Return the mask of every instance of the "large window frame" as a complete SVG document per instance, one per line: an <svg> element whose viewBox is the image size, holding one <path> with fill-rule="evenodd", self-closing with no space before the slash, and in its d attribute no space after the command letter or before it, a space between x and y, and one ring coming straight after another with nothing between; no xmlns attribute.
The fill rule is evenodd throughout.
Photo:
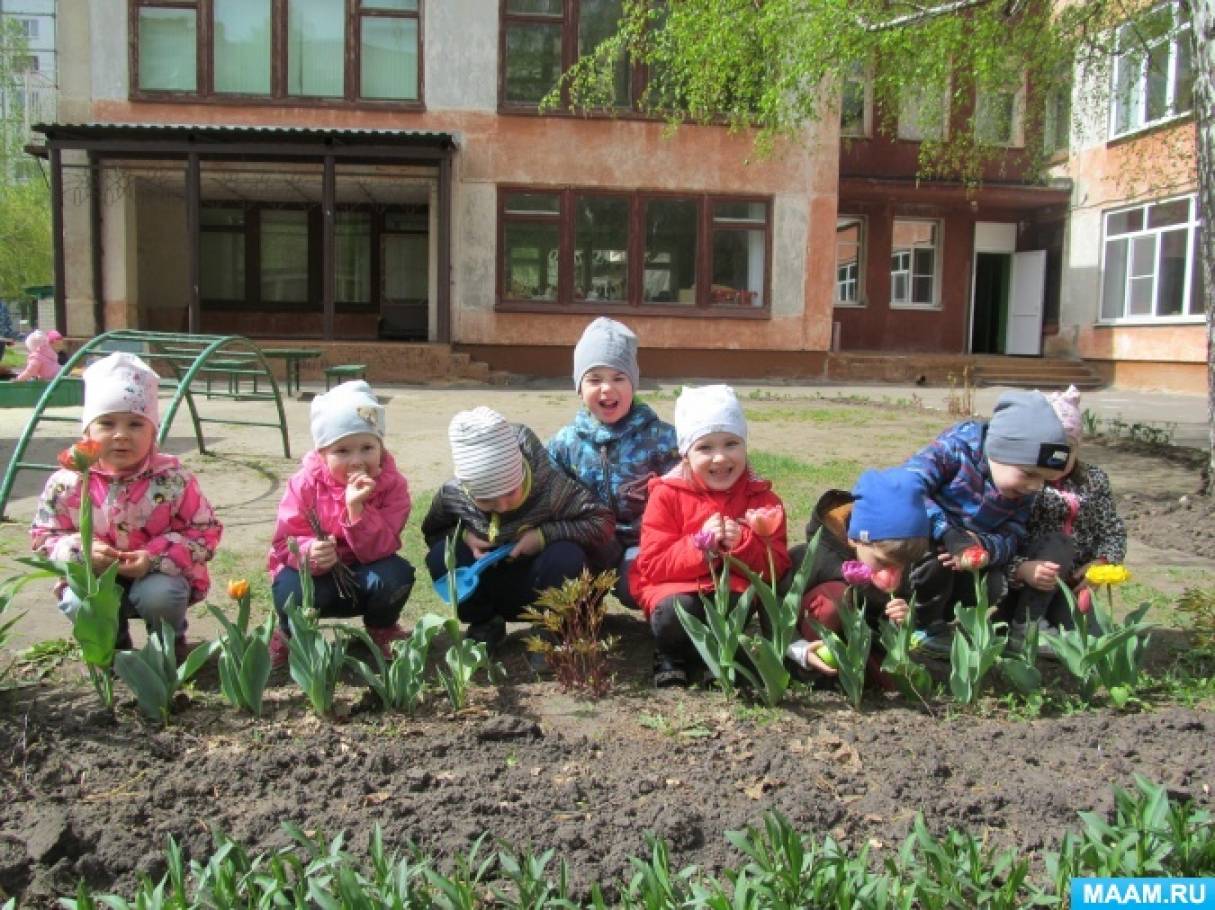
<svg viewBox="0 0 1215 910"><path fill-rule="evenodd" d="M512 4L522 0L499 0L499 42L498 107L501 112L532 114L540 114L538 101L526 100L513 100L508 98L509 36L512 31L530 27L538 29L560 28L560 74L568 71L580 56L580 25L583 0L543 0L548 3L561 6L561 13L538 11L518 11L511 9ZM640 115L638 104L645 87L645 67L624 64L627 69L627 98L623 104L616 105L602 113L616 115ZM547 116L574 115L569 109L568 94L563 91L560 108L544 112ZM540 5L536 0L532 0L533 5Z"/></svg>
<svg viewBox="0 0 1215 910"><path fill-rule="evenodd" d="M864 308L866 304L866 285L865 276L867 256L867 220L865 216L840 212L837 216L835 256L834 306L838 308ZM857 232L855 241L843 238L841 234L854 228ZM841 252L850 248L854 254L849 258L841 259Z"/></svg>
<svg viewBox="0 0 1215 910"><path fill-rule="evenodd" d="M1201 287L1198 204L1196 195L1184 195L1108 210L1102 216L1101 287L1098 323L1106 325L1145 325L1201 323L1205 318ZM1161 315L1162 293L1166 280L1161 261L1167 258L1168 234L1174 240L1184 240L1185 273L1182 277L1180 298L1183 312ZM1147 288L1150 312L1131 312L1135 298ZM1177 218L1181 204L1187 206L1184 218ZM1116 306L1113 296L1116 292L1119 298Z"/></svg>
<svg viewBox="0 0 1215 910"><path fill-rule="evenodd" d="M361 107L425 110L424 21L424 0L412 0L413 9L390 9L380 0L343 0L343 91L341 95L323 96L293 94L288 91L288 22L289 0L270 0L270 89L268 94L219 91L215 88L214 0L128 0L128 44L130 96L131 100L230 104L317 107ZM140 83L140 11L159 10L192 11L195 22L195 87L191 90L144 88ZM417 97L412 99L372 97L362 97L362 38L364 22L379 19L416 22Z"/></svg>
<svg viewBox="0 0 1215 910"><path fill-rule="evenodd" d="M895 216L891 223L890 276L890 309L895 310L935 310L942 308L941 293L941 271L943 260L943 221L936 219ZM932 244L912 243L905 247L895 247L899 223L929 224L934 228ZM929 278L932 282L930 300L915 300L915 283ZM924 271L917 252L930 249L933 253L932 271ZM896 287L901 277L908 291L905 296L896 296Z"/></svg>
<svg viewBox="0 0 1215 910"><path fill-rule="evenodd" d="M499 185L497 199L496 310L503 312L534 312L558 314L621 313L644 315L768 319L772 311L773 201L771 197L610 189L594 187L551 187L531 185ZM599 299L579 294L575 286L575 201L587 197L628 200L627 276L626 291L622 300ZM695 286L692 298L667 301L645 301L647 264L646 237L648 204L686 202L695 204ZM557 275L552 299L515 297L507 293L507 229L519 225L546 225L556 230ZM752 304L755 294L741 288L730 294L712 283L715 235L761 232L764 245L761 301ZM509 200L522 195L556 199L555 207L545 212L539 205L526 210L509 210ZM727 206L748 206L747 215L726 215ZM756 206L762 207L762 222L752 214Z"/></svg>
<svg viewBox="0 0 1215 910"><path fill-rule="evenodd" d="M859 63L854 65L841 77L840 94L840 133L842 138L868 138L872 136L873 128L873 78L869 68ZM849 118L850 113L859 109L859 117Z"/></svg>
<svg viewBox="0 0 1215 910"><path fill-rule="evenodd" d="M1140 21L1119 26L1117 35L1119 50L1110 74L1109 136L1113 140L1193 115L1195 62L1190 23L1190 12L1185 2L1168 2L1155 7ZM1161 108L1157 114L1152 111L1153 105Z"/></svg>

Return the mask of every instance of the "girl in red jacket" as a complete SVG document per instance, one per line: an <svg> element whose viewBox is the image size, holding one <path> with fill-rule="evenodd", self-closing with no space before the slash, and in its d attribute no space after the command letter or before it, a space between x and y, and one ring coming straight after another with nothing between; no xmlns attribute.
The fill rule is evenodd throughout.
<svg viewBox="0 0 1215 910"><path fill-rule="evenodd" d="M713 591L713 575L726 569L724 553L765 577L769 572L769 547L778 579L789 569L785 515L780 499L771 491L771 484L752 473L747 462L745 417L732 389L722 384L697 388L685 387L675 405L675 422L681 462L664 476L650 480L648 501L642 523L639 552L631 580L631 593L645 612L655 638L654 683L658 687L687 685L687 661L696 653L676 614L677 605L702 619L706 616L700 594ZM728 578L736 599L749 584L742 574L733 570Z"/></svg>

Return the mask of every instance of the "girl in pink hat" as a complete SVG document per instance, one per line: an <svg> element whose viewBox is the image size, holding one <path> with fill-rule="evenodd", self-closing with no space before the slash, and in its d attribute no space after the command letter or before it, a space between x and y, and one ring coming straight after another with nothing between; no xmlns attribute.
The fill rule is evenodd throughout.
<svg viewBox="0 0 1215 910"><path fill-rule="evenodd" d="M46 331L35 330L26 337L25 344L29 353L25 367L16 377L18 381L35 380L49 380L55 378L60 368L56 352L62 347L63 337L57 330Z"/></svg>

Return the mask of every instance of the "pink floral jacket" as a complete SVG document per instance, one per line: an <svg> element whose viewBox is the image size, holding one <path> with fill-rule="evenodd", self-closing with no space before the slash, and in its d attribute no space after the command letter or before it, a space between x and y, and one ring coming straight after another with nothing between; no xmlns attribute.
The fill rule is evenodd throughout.
<svg viewBox="0 0 1215 910"><path fill-rule="evenodd" d="M25 367L16 377L18 381L37 380L49 380L55 378L60 369L56 353L44 338L41 343L34 346L29 352Z"/></svg>
<svg viewBox="0 0 1215 910"><path fill-rule="evenodd" d="M153 450L142 467L128 476L115 476L95 465L90 473L89 493L93 503L94 539L123 551L146 549L152 558L152 571L187 578L191 588L191 604L203 599L211 586L207 563L215 554L223 529L193 474L181 465L178 457ZM64 560L80 558L79 520L81 496L80 474L60 468L47 480L30 531L34 550L50 558Z"/></svg>
<svg viewBox="0 0 1215 910"><path fill-rule="evenodd" d="M327 468L321 455L314 450L305 455L300 469L291 477L279 506L272 544L266 563L272 579L285 567L299 568L297 558L289 551L288 540L295 537L301 553L306 556L315 537L307 517L308 510L314 507L323 529L336 540L338 558L347 564L367 564L396 553L401 547L400 535L410 515L411 501L407 481L397 468L391 455L384 451L375 489L365 502L362 514L356 522L349 521L345 503L345 484L337 481Z"/></svg>

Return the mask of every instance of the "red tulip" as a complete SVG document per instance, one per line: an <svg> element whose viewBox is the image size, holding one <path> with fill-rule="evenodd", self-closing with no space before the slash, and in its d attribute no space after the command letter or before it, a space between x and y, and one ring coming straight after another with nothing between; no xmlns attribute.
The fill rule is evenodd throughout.
<svg viewBox="0 0 1215 910"><path fill-rule="evenodd" d="M897 568L889 567L872 572L872 584L879 589L887 593L893 593L898 587L901 581L901 570Z"/></svg>
<svg viewBox="0 0 1215 910"><path fill-rule="evenodd" d="M747 510L743 520L750 526L755 534L764 539L771 538L779 531L784 516L782 506L772 506Z"/></svg>
<svg viewBox="0 0 1215 910"><path fill-rule="evenodd" d="M57 461L63 468L81 473L85 472L99 459L101 452L101 444L92 440L82 439L58 454Z"/></svg>
<svg viewBox="0 0 1215 910"><path fill-rule="evenodd" d="M982 546L975 545L969 547L964 550L958 560L962 568L973 571L977 571L986 567L989 562L989 556L986 550Z"/></svg>

